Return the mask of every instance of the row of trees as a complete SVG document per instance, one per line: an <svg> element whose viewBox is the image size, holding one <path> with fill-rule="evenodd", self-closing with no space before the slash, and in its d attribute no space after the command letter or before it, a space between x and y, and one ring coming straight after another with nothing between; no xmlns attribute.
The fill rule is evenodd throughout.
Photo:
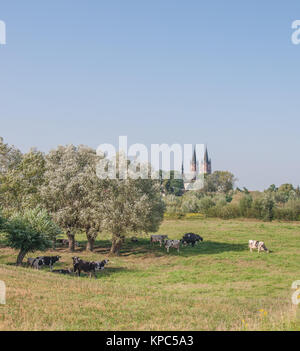
<svg viewBox="0 0 300 351"><path fill-rule="evenodd" d="M234 175L227 171L215 171L214 173L205 175L204 184L203 189L199 192L203 194L210 193L227 193L232 190L233 190L236 179ZM161 180L161 188L164 195L170 195L181 196L185 193L184 184L182 179L174 179L176 174L178 178L178 172L172 171L171 170L169 179ZM162 178L162 171L160 171L161 178Z"/></svg>
<svg viewBox="0 0 300 351"><path fill-rule="evenodd" d="M211 192L202 190L198 191L189 192L180 197L169 195L164 198L167 208L166 212L170 215L174 214L176 216L187 213L201 213L211 217L218 217L226 219L239 217L254 218L265 220L279 219L288 220L300 220L300 192L299 187L295 188L290 184L284 184L279 187L272 186L262 192L251 192L245 188L242 190L238 188L235 190Z"/></svg>
<svg viewBox="0 0 300 351"><path fill-rule="evenodd" d="M42 209L47 211L55 223L67 233L69 240L69 249L74 252L76 232L85 231L87 238L87 249L92 251L97 237L102 231L109 231L112 235L111 253L118 255L127 232L142 232L157 231L162 220L165 208L161 195L159 181L138 179L99 179L96 174L96 165L99 158L94 149L84 146L61 146L46 155L33 148L29 153L23 154L17 149L4 143L0 139L0 202L4 215L11 221L14 216L23 217L27 210Z"/></svg>

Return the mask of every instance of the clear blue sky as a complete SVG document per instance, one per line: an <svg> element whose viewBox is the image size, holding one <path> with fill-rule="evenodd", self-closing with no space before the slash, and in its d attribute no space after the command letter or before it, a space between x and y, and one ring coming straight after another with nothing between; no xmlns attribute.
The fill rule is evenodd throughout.
<svg viewBox="0 0 300 351"><path fill-rule="evenodd" d="M239 178L239 185L254 189L261 189L273 183L278 184L289 182L300 185L300 45L296 46L291 43L291 22L300 18L300 1L242 0L212 1L188 0L89 0L85 1L65 0L3 0L0 4L0 19L7 24L7 45L0 47L0 133L6 141L26 151L33 145L46 152L60 144L85 144L95 147L102 143L117 143L119 135L128 135L130 144L137 143L207 143L213 163L213 169L230 170Z"/></svg>

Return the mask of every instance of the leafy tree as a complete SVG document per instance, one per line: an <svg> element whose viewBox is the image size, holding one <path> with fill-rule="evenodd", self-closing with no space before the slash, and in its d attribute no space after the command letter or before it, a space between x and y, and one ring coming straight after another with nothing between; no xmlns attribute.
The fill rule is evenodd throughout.
<svg viewBox="0 0 300 351"><path fill-rule="evenodd" d="M40 203L39 192L39 187L43 184L45 167L44 154L32 148L29 153L23 155L11 148L8 154L13 154L12 159L14 161L9 161L10 166L2 166L3 171L0 174L0 200L7 213L10 214L16 211L20 211L26 208L34 208ZM2 144L2 149L4 148Z"/></svg>
<svg viewBox="0 0 300 351"><path fill-rule="evenodd" d="M249 209L252 207L253 199L251 195L247 194L248 195L244 195L239 202L239 206L241 214L241 215L246 217L248 214Z"/></svg>
<svg viewBox="0 0 300 351"><path fill-rule="evenodd" d="M162 179L162 175L163 173L160 169L160 172L162 188L163 193L167 195L173 194L177 196L181 196L183 194L184 190L184 184L183 179L175 179L176 171L170 171L170 175L169 179Z"/></svg>
<svg viewBox="0 0 300 351"><path fill-rule="evenodd" d="M106 186L105 199L102 203L102 208L103 224L105 228L112 233L112 238L111 255L119 255L123 243L125 238L125 234L129 232L156 232L163 218L165 206L162 200L159 183L151 179L129 179L114 179L106 181Z"/></svg>
<svg viewBox="0 0 300 351"><path fill-rule="evenodd" d="M37 208L32 210L33 209L26 210L22 213L15 214L9 221L5 228L6 238L8 246L20 250L17 259L17 265L21 265L27 253L39 250L42 251L46 250L52 246L57 235L61 232L59 228L51 219L46 210Z"/></svg>
<svg viewBox="0 0 300 351"><path fill-rule="evenodd" d="M2 216L1 209L0 210L0 231L4 230L5 228L6 223L6 219Z"/></svg>
<svg viewBox="0 0 300 351"><path fill-rule="evenodd" d="M214 192L227 193L233 190L234 184L236 180L233 174L229 172L225 171L216 171L210 175L205 175L204 190L206 192Z"/></svg>
<svg viewBox="0 0 300 351"><path fill-rule="evenodd" d="M102 218L102 212L100 206L104 192L102 186L104 183L96 176L96 165L99 158L96 154L96 151L88 147L82 145L77 147L70 145L65 147L61 146L49 153L46 158L45 184L41 188L40 194L43 203L53 216L54 220L63 228L67 231L70 252L75 250L75 232L83 229L86 233L88 242L87 248L93 251L94 242L101 228Z"/></svg>
<svg viewBox="0 0 300 351"><path fill-rule="evenodd" d="M266 190L269 192L277 192L278 190L278 189L275 184L274 184L270 185L270 187Z"/></svg>
<svg viewBox="0 0 300 351"><path fill-rule="evenodd" d="M274 217L274 212L275 202L273 198L273 197L268 194L266 194L262 200L262 207L263 205L262 211L262 215L264 220L267 221L272 221Z"/></svg>
<svg viewBox="0 0 300 351"><path fill-rule="evenodd" d="M0 174L7 172L7 171L15 168L19 163L21 161L22 155L21 151L17 149L13 146L9 146L8 144L4 144L3 138L1 136L0 138Z"/></svg>

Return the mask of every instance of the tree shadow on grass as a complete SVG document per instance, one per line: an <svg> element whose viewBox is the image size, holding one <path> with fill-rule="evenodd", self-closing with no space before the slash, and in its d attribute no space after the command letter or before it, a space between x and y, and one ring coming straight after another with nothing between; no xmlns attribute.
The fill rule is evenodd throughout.
<svg viewBox="0 0 300 351"><path fill-rule="evenodd" d="M169 254L164 247L160 247L158 243L152 246L147 242L141 240L135 244L128 243L122 248L121 253L122 256L143 255L150 255L158 257L167 256L182 256L187 257L192 256L217 254L225 252L237 252L246 251L248 246L247 244L243 244L229 243L209 241L205 241L194 246L180 246L180 252L178 253L176 249L170 248Z"/></svg>
<svg viewBox="0 0 300 351"><path fill-rule="evenodd" d="M149 238L139 238L138 242L134 243L127 239L121 249L120 256L125 257L133 256L148 257L182 256L185 257L203 255L209 255L218 254L226 252L237 252L246 251L248 247L248 244L230 243L211 241L205 241L193 247L190 245L180 247L180 253L178 253L176 249L170 248L170 252L168 254L164 246L160 247L158 243L151 245ZM111 241L107 240L96 240L94 250L91 254L97 254L108 257L110 253ZM86 250L86 241L80 241L80 247L77 247L74 253L74 256L80 256L80 254L90 254ZM64 247L59 247L54 251L63 256L64 252L69 253L68 248Z"/></svg>

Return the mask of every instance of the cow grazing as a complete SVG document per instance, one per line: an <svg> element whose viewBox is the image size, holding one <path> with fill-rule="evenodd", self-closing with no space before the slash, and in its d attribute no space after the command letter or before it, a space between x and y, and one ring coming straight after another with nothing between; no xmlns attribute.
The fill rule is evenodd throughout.
<svg viewBox="0 0 300 351"><path fill-rule="evenodd" d="M203 242L203 238L200 236L196 234L192 233L188 233L184 235L181 241L182 244L185 245L191 244L193 248L198 242Z"/></svg>
<svg viewBox="0 0 300 351"><path fill-rule="evenodd" d="M81 272L82 271L83 271L90 274L90 278L93 274L96 279L96 268L97 266L95 262L92 262L84 261L77 257L73 257L73 261L74 273L78 272L78 276L80 276Z"/></svg>
<svg viewBox="0 0 300 351"><path fill-rule="evenodd" d="M36 269L39 269L44 266L49 266L51 271L53 270L53 265L57 262L58 262L61 257L59 256L55 256L53 257L49 256L46 256L42 257L37 257L32 263L32 267Z"/></svg>
<svg viewBox="0 0 300 351"><path fill-rule="evenodd" d="M166 239L167 241L168 237L167 235L152 235L150 241L151 245L152 244L156 242L159 242L160 243L160 247L162 247L162 245L165 241Z"/></svg>
<svg viewBox="0 0 300 351"><path fill-rule="evenodd" d="M105 267L109 262L109 260L104 260L100 262L95 261L97 262L92 262L96 264L96 266L95 270L97 271L101 271L105 269Z"/></svg>
<svg viewBox="0 0 300 351"><path fill-rule="evenodd" d="M177 249L178 252L180 252L180 245L181 241L179 240L165 240L165 249L166 247L168 254L169 252L170 248L174 248Z"/></svg>
<svg viewBox="0 0 300 351"><path fill-rule="evenodd" d="M264 251L268 253L269 253L269 251L266 247L264 242L261 241L249 240L249 248L252 253L253 249L257 249L259 251L257 252Z"/></svg>

